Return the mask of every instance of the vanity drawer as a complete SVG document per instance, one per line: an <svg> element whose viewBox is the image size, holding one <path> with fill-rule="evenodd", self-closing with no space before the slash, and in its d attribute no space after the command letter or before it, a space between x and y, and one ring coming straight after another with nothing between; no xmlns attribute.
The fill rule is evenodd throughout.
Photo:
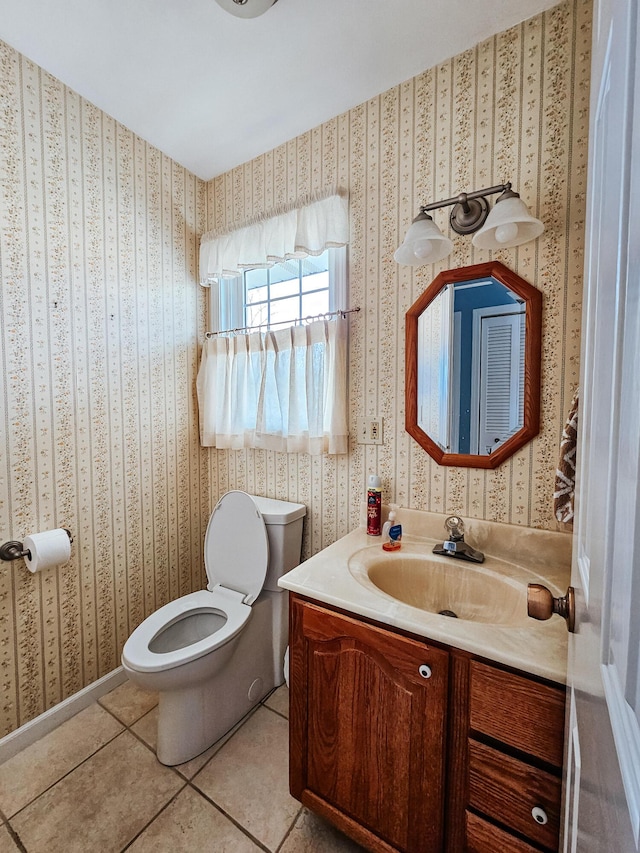
<svg viewBox="0 0 640 853"><path fill-rule="evenodd" d="M565 693L563 689L541 684L520 676L497 669L477 661L472 661L470 667L470 728L538 758L558 768L562 767Z"/></svg>
<svg viewBox="0 0 640 853"><path fill-rule="evenodd" d="M485 820L477 815L466 811L466 853L496 853L496 851L505 851L505 853L539 853L538 849Z"/></svg>
<svg viewBox="0 0 640 853"><path fill-rule="evenodd" d="M470 739L469 744L469 804L490 818L524 835L537 843L554 850L558 848L561 789L561 780L553 775L504 754L484 744ZM535 821L533 814L533 809L543 809L548 821L543 825Z"/></svg>

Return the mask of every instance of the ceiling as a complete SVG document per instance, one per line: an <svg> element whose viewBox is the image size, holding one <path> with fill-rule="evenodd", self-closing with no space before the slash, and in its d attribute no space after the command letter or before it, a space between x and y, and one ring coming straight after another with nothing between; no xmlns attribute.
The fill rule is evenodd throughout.
<svg viewBox="0 0 640 853"><path fill-rule="evenodd" d="M503 30L556 4L556 0L280 0L259 18L239 19L222 10L214 0L0 0L0 38L205 181L257 156Z"/></svg>

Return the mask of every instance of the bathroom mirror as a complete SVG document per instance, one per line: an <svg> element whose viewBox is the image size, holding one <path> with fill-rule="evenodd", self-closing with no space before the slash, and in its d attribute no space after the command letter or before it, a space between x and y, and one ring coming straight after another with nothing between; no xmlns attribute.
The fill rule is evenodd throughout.
<svg viewBox="0 0 640 853"><path fill-rule="evenodd" d="M541 292L498 261L441 272L406 314L406 430L439 464L494 469L538 433L540 408Z"/></svg>

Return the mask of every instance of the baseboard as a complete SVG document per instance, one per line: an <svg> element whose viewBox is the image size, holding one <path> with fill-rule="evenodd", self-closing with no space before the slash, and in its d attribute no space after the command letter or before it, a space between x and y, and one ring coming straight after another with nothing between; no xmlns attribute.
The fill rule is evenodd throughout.
<svg viewBox="0 0 640 853"><path fill-rule="evenodd" d="M42 714L0 739L0 764L4 762L52 731L62 723L93 703L99 698L126 681L127 677L121 666L56 705Z"/></svg>

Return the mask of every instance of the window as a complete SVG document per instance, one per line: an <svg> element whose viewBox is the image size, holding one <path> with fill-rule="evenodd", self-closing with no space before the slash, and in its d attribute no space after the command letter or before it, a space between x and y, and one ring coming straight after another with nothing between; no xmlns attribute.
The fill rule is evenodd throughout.
<svg viewBox="0 0 640 853"><path fill-rule="evenodd" d="M200 243L200 281L210 288L209 330L218 333L205 337L197 380L201 444L224 449L254 448L284 452L344 453L348 452L347 384L347 322L344 316L328 319L325 315L346 309L346 246L348 242L348 207L346 197L336 193L313 199L224 234L206 233Z"/></svg>
<svg viewBox="0 0 640 853"><path fill-rule="evenodd" d="M346 248L328 248L321 255L289 260L268 268L256 268L247 270L238 278L220 280L217 287L210 287L210 329L214 331L256 327L280 329L312 317L336 310L346 304L345 294Z"/></svg>

